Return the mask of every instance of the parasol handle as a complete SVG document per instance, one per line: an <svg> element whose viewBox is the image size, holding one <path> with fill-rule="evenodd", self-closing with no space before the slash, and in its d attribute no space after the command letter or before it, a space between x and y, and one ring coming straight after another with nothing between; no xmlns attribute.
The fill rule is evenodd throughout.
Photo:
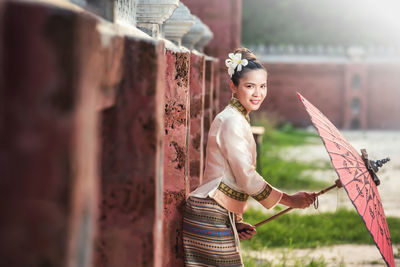
<svg viewBox="0 0 400 267"><path fill-rule="evenodd" d="M260 226L290 211L294 208L290 207L274 215L269 218L254 225L256 227ZM342 186L341 180L337 179L334 184L326 188L315 194L315 198L327 192L336 187L341 188Z"/></svg>

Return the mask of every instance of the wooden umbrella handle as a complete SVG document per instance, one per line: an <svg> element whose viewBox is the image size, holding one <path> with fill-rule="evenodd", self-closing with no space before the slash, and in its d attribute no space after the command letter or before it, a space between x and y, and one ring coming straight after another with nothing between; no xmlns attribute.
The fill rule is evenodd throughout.
<svg viewBox="0 0 400 267"><path fill-rule="evenodd" d="M290 207L274 215L269 218L254 225L256 227L260 226L288 212L294 208ZM342 184L339 179L337 179L334 184L326 188L315 194L315 197L317 197L327 192L336 187L341 188L342 186Z"/></svg>

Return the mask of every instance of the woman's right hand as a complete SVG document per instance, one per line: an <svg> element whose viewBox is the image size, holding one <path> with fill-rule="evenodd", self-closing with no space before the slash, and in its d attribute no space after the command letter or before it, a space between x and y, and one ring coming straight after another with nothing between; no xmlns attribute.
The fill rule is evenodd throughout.
<svg viewBox="0 0 400 267"><path fill-rule="evenodd" d="M299 192L298 193L291 195L284 193L280 203L293 208L299 208L303 209L309 207L315 200L315 193Z"/></svg>

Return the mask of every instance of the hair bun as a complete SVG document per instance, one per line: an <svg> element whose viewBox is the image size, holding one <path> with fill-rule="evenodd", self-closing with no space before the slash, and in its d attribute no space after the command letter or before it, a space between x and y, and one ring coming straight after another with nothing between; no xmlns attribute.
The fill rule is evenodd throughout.
<svg viewBox="0 0 400 267"><path fill-rule="evenodd" d="M254 53L250 50L246 48L242 47L238 48L234 50L235 55L237 53L241 53L242 55L242 59L248 59L246 60L257 61L258 63L258 60Z"/></svg>

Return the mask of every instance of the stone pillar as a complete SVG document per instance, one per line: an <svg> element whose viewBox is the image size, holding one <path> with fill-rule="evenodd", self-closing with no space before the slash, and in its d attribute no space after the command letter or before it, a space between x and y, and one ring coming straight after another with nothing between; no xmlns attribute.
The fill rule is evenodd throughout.
<svg viewBox="0 0 400 267"><path fill-rule="evenodd" d="M194 17L190 13L189 9L182 3L180 2L178 7L173 13L171 17L164 22L163 27L163 34L165 38L171 41L178 46L180 46L182 37L190 30L194 23Z"/></svg>
<svg viewBox="0 0 400 267"><path fill-rule="evenodd" d="M205 81L204 108L204 126L203 141L204 161L205 163L206 149L208 137L208 133L213 119L213 111L214 77L214 65L213 63L215 59L211 57L206 57L205 60Z"/></svg>
<svg viewBox="0 0 400 267"><path fill-rule="evenodd" d="M162 240L163 184L163 132L164 82L165 68L163 43L126 36L125 39L122 72L122 81L119 86L115 105L103 111L101 169L102 191L100 222L100 231L97 243L97 252L95 266L161 266L163 250Z"/></svg>
<svg viewBox="0 0 400 267"><path fill-rule="evenodd" d="M96 108L97 90L100 86L101 66L100 40L96 30L96 21L92 17L57 7L30 2L9 1L1 4L0 21L1 28L0 61L0 136L2 147L0 151L0 171L1 175L0 198L0 235L1 266L75 266L90 267L97 216L98 176L98 133L97 128L99 117Z"/></svg>
<svg viewBox="0 0 400 267"><path fill-rule="evenodd" d="M205 56L193 50L190 57L190 118L189 127L190 131L189 144L189 165L190 189L193 190L201 183L203 174L203 138L204 128L203 124L204 120L204 95L205 91L204 86L205 83L204 78Z"/></svg>
<svg viewBox="0 0 400 267"><path fill-rule="evenodd" d="M163 262L163 266L183 266L182 227L182 220L185 200L188 195L190 190L188 176L188 158L189 154L187 149L189 120L189 75L190 53L188 50L176 50L166 49L166 60L167 64L166 73L166 82L164 114L164 201L163 224L165 228L164 235Z"/></svg>
<svg viewBox="0 0 400 267"><path fill-rule="evenodd" d="M178 7L179 0L138 0L137 9L137 26L142 30L148 34L153 37L161 37L161 30L160 28L164 21L170 17L175 9Z"/></svg>

